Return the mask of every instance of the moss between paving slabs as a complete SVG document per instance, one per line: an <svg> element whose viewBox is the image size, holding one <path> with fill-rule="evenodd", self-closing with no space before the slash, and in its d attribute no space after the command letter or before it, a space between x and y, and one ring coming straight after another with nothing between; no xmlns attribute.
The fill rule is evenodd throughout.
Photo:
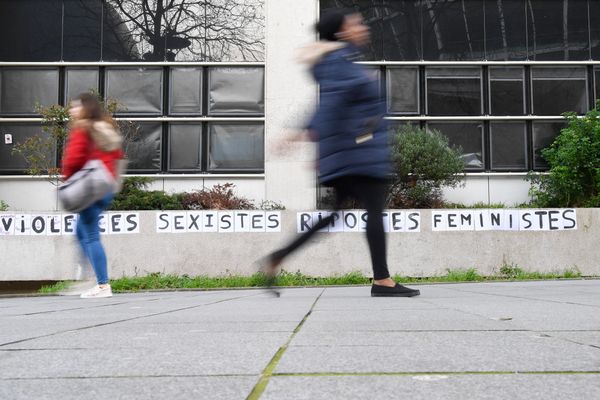
<svg viewBox="0 0 600 400"><path fill-rule="evenodd" d="M266 283L265 277L259 273L249 276L224 275L219 277L176 275L157 273L152 273L145 276L124 277L110 281L114 292L153 290L184 289L209 289L265 287ZM460 282L506 281L519 280L568 279L581 278L581 272L576 268L568 268L564 270L547 273L526 271L514 265L503 265L497 274L488 276L480 275L475 268L465 269L448 269L445 275L429 277L411 277L396 275L392 278L401 283L427 283ZM286 287L334 286L339 285L369 285L372 279L357 272L326 277L316 277L305 275L299 272L294 273L283 271L278 277L276 285ZM50 286L45 286L40 289L39 293L56 293L66 289L72 283L68 281L62 281Z"/></svg>

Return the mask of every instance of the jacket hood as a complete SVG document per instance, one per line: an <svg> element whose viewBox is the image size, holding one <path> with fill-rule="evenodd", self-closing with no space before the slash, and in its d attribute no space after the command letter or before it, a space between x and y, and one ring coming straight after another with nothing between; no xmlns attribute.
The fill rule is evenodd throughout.
<svg viewBox="0 0 600 400"><path fill-rule="evenodd" d="M74 123L73 127L81 128L87 131L94 143L96 147L102 151L108 152L122 149L123 138L119 130L109 122L101 121L79 120Z"/></svg>
<svg viewBox="0 0 600 400"><path fill-rule="evenodd" d="M347 46L347 43L339 41L334 42L332 41L319 41L314 43L310 44L299 49L297 53L297 58L300 63L307 64L310 66L317 64L323 57L330 53L343 47Z"/></svg>
<svg viewBox="0 0 600 400"><path fill-rule="evenodd" d="M92 125L90 131L91 136L96 146L103 151L112 151L121 149L123 140L121 134L118 129L111 124L105 121L95 121Z"/></svg>

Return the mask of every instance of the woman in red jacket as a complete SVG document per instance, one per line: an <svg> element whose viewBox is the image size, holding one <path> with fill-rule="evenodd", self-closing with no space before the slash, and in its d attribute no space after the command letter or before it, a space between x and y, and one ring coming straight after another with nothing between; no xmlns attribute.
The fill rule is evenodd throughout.
<svg viewBox="0 0 600 400"><path fill-rule="evenodd" d="M102 160L109 171L116 177L117 173L117 161L123 157L122 148L122 138L113 120L103 109L96 97L90 93L81 94L78 99L72 101L69 110L71 121L70 131L62 162L62 172L65 180L82 168L87 161L93 159ZM86 258L90 261L97 278L97 285L81 294L81 298L96 298L113 296L108 278L106 254L100 241L99 222L99 216L109 205L115 193L109 193L105 197L79 213L76 231L78 241Z"/></svg>

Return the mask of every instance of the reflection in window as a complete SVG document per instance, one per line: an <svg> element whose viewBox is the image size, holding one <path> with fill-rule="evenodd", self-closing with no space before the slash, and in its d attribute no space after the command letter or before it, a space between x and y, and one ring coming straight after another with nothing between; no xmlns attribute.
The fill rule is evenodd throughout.
<svg viewBox="0 0 600 400"><path fill-rule="evenodd" d="M232 67L230 68L211 68L209 72L209 114L226 114L241 113L264 114L264 70L261 68L242 68Z"/></svg>
<svg viewBox="0 0 600 400"><path fill-rule="evenodd" d="M119 112L128 114L151 113L160 113L162 110L162 68L148 67L150 68L107 68L106 73L106 96L116 100L119 104Z"/></svg>
<svg viewBox="0 0 600 400"><path fill-rule="evenodd" d="M96 91L98 90L99 73L97 68L66 68L66 76L65 91L67 103L74 98L85 92Z"/></svg>
<svg viewBox="0 0 600 400"><path fill-rule="evenodd" d="M490 115L525 115L524 69L520 67L512 68L510 67L490 67L489 71L490 89Z"/></svg>
<svg viewBox="0 0 600 400"><path fill-rule="evenodd" d="M70 0L64 2L63 39L63 60L70 61L99 61L101 57L101 44L102 0Z"/></svg>
<svg viewBox="0 0 600 400"><path fill-rule="evenodd" d="M523 60L527 58L527 44L526 15L525 11L526 3L522 0L503 0L499 1L485 1L486 39L486 60Z"/></svg>
<svg viewBox="0 0 600 400"><path fill-rule="evenodd" d="M387 69L387 96L388 112L398 114L419 114L419 73L418 68L394 68L392 67Z"/></svg>
<svg viewBox="0 0 600 400"><path fill-rule="evenodd" d="M264 23L263 0L221 0L215 1L193 0L150 1L140 0L106 0L105 10L105 26L104 59L111 60L179 61L264 61Z"/></svg>
<svg viewBox="0 0 600 400"><path fill-rule="evenodd" d="M421 2L423 23L423 51L425 60L484 60L484 14L483 1L459 1L431 0Z"/></svg>
<svg viewBox="0 0 600 400"><path fill-rule="evenodd" d="M393 1L381 1L381 5L378 9L378 16L381 21L383 46L383 60L404 61L420 60L422 55L421 42L421 17L418 3L413 0L397 0Z"/></svg>
<svg viewBox="0 0 600 400"><path fill-rule="evenodd" d="M136 124L138 131L130 136L130 140L126 141L125 149L125 153L129 161L128 167L128 171L159 171L161 168L161 147L162 127L160 123L150 123L142 122Z"/></svg>
<svg viewBox="0 0 600 400"><path fill-rule="evenodd" d="M535 60L559 60L563 61L574 60L589 60L588 11L588 0L551 1L543 0L527 1L528 38L530 59Z"/></svg>
<svg viewBox="0 0 600 400"><path fill-rule="evenodd" d="M527 139L525 123L521 122L494 122L490 123L491 165L492 170L521 170L527 168L527 148L526 143Z"/></svg>
<svg viewBox="0 0 600 400"><path fill-rule="evenodd" d="M202 124L171 124L169 127L169 170L201 170L202 148Z"/></svg>
<svg viewBox="0 0 600 400"><path fill-rule="evenodd" d="M29 115L36 114L35 110L36 104L45 105L57 104L58 100L58 83L59 78L58 69L52 68L19 68L0 68L0 114L16 114Z"/></svg>
<svg viewBox="0 0 600 400"><path fill-rule="evenodd" d="M38 124L2 124L0 127L0 132L2 132L2 140L5 134L10 134L12 137L13 145L5 144L3 140L0 143L0 171L17 170L26 170L29 166L25 159L20 154L13 154L14 145L18 143L22 143L27 139L31 137L43 134L41 126ZM53 150L52 153L44 155L55 162L55 155Z"/></svg>
<svg viewBox="0 0 600 400"><path fill-rule="evenodd" d="M591 44L590 42L591 50L591 59L596 60L600 60L600 2L596 1L589 1L590 34Z"/></svg>
<svg viewBox="0 0 600 400"><path fill-rule="evenodd" d="M209 170L213 171L224 170L260 170L264 169L264 126L256 124L224 124L211 124L209 128Z"/></svg>
<svg viewBox="0 0 600 400"><path fill-rule="evenodd" d="M565 112L572 111L582 114L586 112L588 107L587 102L587 72L585 67L561 68L532 67L532 88L533 114L538 115L560 115Z"/></svg>
<svg viewBox="0 0 600 400"><path fill-rule="evenodd" d="M465 165L465 169L476 169L481 170L484 168L483 149L483 127L481 123L468 122L466 123L432 123L427 123L427 128L437 130L447 137L451 146L460 146L462 149L462 155Z"/></svg>
<svg viewBox="0 0 600 400"><path fill-rule="evenodd" d="M201 97L202 93L202 68L177 68L173 67L170 72L170 99L169 112L172 114L202 114L202 109Z"/></svg>
<svg viewBox="0 0 600 400"><path fill-rule="evenodd" d="M542 150L550 146L556 137L561 132L559 131L567 125L563 122L533 122L533 140L534 162L533 168L536 170L543 169L547 169L548 165L542 156Z"/></svg>
<svg viewBox="0 0 600 400"><path fill-rule="evenodd" d="M480 115L482 111L481 80L481 73L479 68L428 68L426 71L427 115Z"/></svg>

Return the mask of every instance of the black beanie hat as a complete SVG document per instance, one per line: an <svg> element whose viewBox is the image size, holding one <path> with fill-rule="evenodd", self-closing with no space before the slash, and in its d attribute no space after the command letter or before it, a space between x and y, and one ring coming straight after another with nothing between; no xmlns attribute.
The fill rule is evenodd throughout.
<svg viewBox="0 0 600 400"><path fill-rule="evenodd" d="M338 39L336 35L340 30L344 22L344 20L347 15L355 13L356 12L352 10L342 9L330 9L323 13L320 19L317 23L315 27L319 35L321 40L333 41L337 41Z"/></svg>

